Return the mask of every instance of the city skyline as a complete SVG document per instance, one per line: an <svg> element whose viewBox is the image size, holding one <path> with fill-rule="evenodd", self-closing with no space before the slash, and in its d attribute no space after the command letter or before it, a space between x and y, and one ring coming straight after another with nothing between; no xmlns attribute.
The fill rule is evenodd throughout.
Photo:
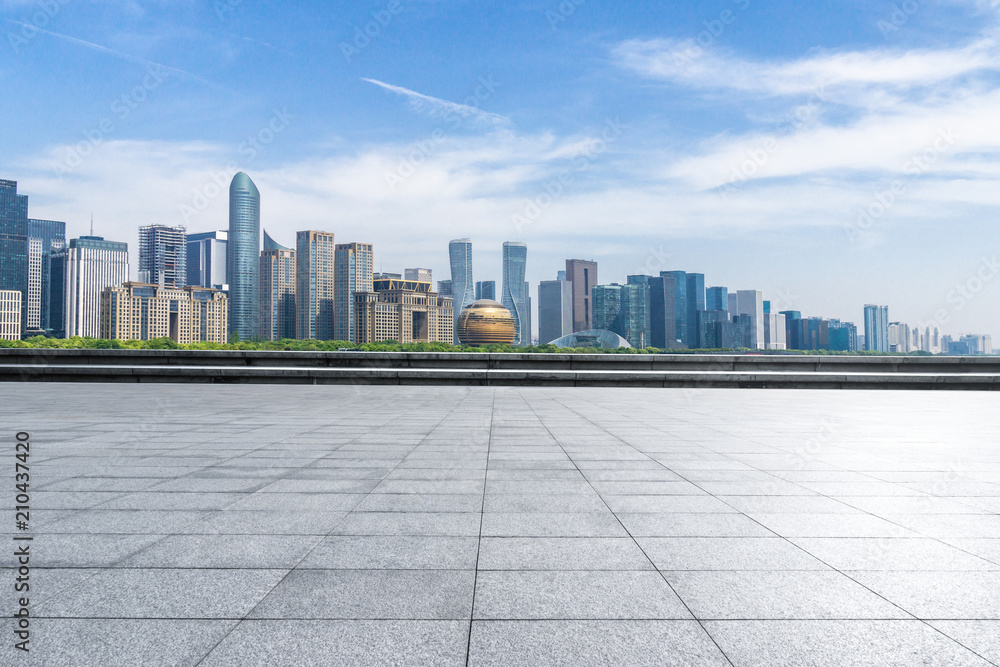
<svg viewBox="0 0 1000 667"><path fill-rule="evenodd" d="M697 269L719 282L788 294L790 308L858 321L858 303L889 303L902 320L925 323L943 312L954 330L1000 332L995 230L997 165L987 158L1000 146L996 125L997 11L989 2L926 3L900 23L891 2L849 3L850 11L782 3L780 27L756 4L726 1L717 4L636 2L618 9L585 2L563 16L557 3L488 11L497 34L528 45L526 53L511 53L506 39L486 39L472 9L452 2L406 4L367 46L349 57L341 50L384 4L332 3L309 22L310 5L249 11L245 4L172 8L130 6L128 13L62 3L44 29L12 47L3 111L10 124L0 171L35 196L35 217L67 221L70 235L83 235L93 211L99 234L135 245L137 224L160 224L206 230L226 228L225 186L237 169L247 170L268 192L263 214L276 238L324 224L329 210L338 210L337 233L381 246L384 266L424 265L447 268L426 228L445 238L472 236L485 248L515 237L533 247L528 282L551 278L546 268L564 259L564 238L574 238L574 253L597 259L610 275L635 275L640 267ZM0 8L8 29L17 39L31 14L17 1ZM438 64L439 18L463 28L450 36L449 68ZM500 278L500 260L483 256L477 275ZM725 70L746 73L736 84L716 75ZM565 49L552 69L534 65ZM307 81L296 64L316 60ZM322 33L323 53L310 47Z"/></svg>

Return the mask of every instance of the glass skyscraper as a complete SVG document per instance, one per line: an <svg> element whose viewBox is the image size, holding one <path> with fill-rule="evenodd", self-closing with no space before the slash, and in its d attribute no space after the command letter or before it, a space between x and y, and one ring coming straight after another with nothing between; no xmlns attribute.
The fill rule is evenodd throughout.
<svg viewBox="0 0 1000 667"><path fill-rule="evenodd" d="M526 244L518 242L504 242L503 247L503 264L502 303L513 315L515 323L515 334L514 345L526 346L531 344L530 328L528 313L527 295L525 291L525 280L527 252Z"/></svg>
<svg viewBox="0 0 1000 667"><path fill-rule="evenodd" d="M230 333L237 333L242 340L253 340L259 333L259 268L260 238L260 195L258 189L247 174L240 172L233 179L230 189L230 214L227 253L227 282L229 286L229 323Z"/></svg>
<svg viewBox="0 0 1000 667"><path fill-rule="evenodd" d="M0 291L16 291L20 293L22 301L22 333L24 329L24 316L27 311L29 247L28 236L28 196L17 194L17 185L16 181L0 180Z"/></svg>
<svg viewBox="0 0 1000 667"><path fill-rule="evenodd" d="M704 310L711 311L728 311L728 287L708 287L706 295L706 305Z"/></svg>
<svg viewBox="0 0 1000 667"><path fill-rule="evenodd" d="M227 245L228 231L221 230L217 231L192 234L187 234L187 255L186 260L188 285L217 289L223 291L228 291L226 267L227 263Z"/></svg>
<svg viewBox="0 0 1000 667"><path fill-rule="evenodd" d="M485 299L490 300L496 300L496 288L495 281L476 281L475 297L477 301Z"/></svg>
<svg viewBox="0 0 1000 667"><path fill-rule="evenodd" d="M889 352L889 325L888 306L869 305L864 307L865 325L865 350L874 351L885 353Z"/></svg>
<svg viewBox="0 0 1000 667"><path fill-rule="evenodd" d="M689 349L695 349L700 346L697 313L706 310L706 301L705 278L704 274L694 273L686 273L686 316L685 320L687 331L687 336L683 341Z"/></svg>
<svg viewBox="0 0 1000 667"><path fill-rule="evenodd" d="M472 258L472 244L470 239L466 238L451 241L449 245L449 253L451 273L451 281L455 330L453 338L455 344L459 344L457 333L457 321L464 307L472 303L475 299Z"/></svg>
<svg viewBox="0 0 1000 667"><path fill-rule="evenodd" d="M61 317L63 304L56 304L53 309L53 266L52 257L62 252L66 247L66 240L65 236L66 224L63 222L28 219L29 250L29 274L27 304L28 311L25 316L27 335L39 333L49 335L62 330L64 326ZM55 321L53 313L60 319ZM59 284L63 285L60 277Z"/></svg>
<svg viewBox="0 0 1000 667"><path fill-rule="evenodd" d="M688 302L687 273L683 271L664 271L659 275L664 278L666 345L667 349L679 348L687 344L690 339L688 329Z"/></svg>

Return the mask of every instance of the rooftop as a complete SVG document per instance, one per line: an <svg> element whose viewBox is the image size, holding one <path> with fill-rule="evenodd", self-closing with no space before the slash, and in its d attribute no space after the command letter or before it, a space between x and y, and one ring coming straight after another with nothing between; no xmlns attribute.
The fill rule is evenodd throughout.
<svg viewBox="0 0 1000 667"><path fill-rule="evenodd" d="M687 389L39 384L0 384L0 414L12 443L15 428L31 433L32 654L39 664L299 665L303 664L512 665L987 665L1000 663L1000 414L995 393ZM14 566L13 549L3 549L3 566Z"/></svg>

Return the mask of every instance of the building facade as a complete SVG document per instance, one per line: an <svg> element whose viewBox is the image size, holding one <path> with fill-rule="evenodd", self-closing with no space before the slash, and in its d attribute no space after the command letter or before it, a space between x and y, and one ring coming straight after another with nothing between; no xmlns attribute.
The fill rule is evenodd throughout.
<svg viewBox="0 0 1000 667"><path fill-rule="evenodd" d="M565 280L553 280L551 281L541 281L538 286L538 299L539 343L543 345L573 333L572 305L573 305L571 284Z"/></svg>
<svg viewBox="0 0 1000 667"><path fill-rule="evenodd" d="M9 291L18 292L23 300L20 310L22 320L27 309L29 248L28 235L28 196L17 194L17 182L8 180L0 180L0 291ZM25 328L23 320L19 326L22 334Z"/></svg>
<svg viewBox="0 0 1000 667"><path fill-rule="evenodd" d="M889 352L889 329L888 306L869 305L864 307L865 327L865 350L885 353Z"/></svg>
<svg viewBox="0 0 1000 667"><path fill-rule="evenodd" d="M476 300L496 300L496 285L495 281L477 281L476 283L475 296Z"/></svg>
<svg viewBox="0 0 1000 667"><path fill-rule="evenodd" d="M130 282L122 285L106 288L102 294L100 317L100 338L112 340L151 340L159 338L169 338L180 344L204 342L226 343L228 339L228 307L226 296L212 289L196 287L172 288L156 285Z"/></svg>
<svg viewBox="0 0 1000 667"><path fill-rule="evenodd" d="M311 230L297 232L296 255L296 337L301 340L335 340L335 263L336 247L333 233Z"/></svg>
<svg viewBox="0 0 1000 667"><path fill-rule="evenodd" d="M686 314L685 321L687 328L687 339L683 341L688 348L693 349L700 347L697 313L706 310L706 299L705 278L704 274L696 273L686 273Z"/></svg>
<svg viewBox="0 0 1000 667"><path fill-rule="evenodd" d="M353 341L355 313L353 294L357 292L373 292L373 268L374 260L372 244L362 243L351 243L335 245L335 302L334 340ZM407 269L405 273L418 276L424 276L428 279L416 281L431 283L431 272L427 269Z"/></svg>
<svg viewBox="0 0 1000 667"><path fill-rule="evenodd" d="M63 222L28 219L29 257L28 293L26 303L25 323L26 335L52 335L63 328L62 320L53 321L52 285L53 281L53 256L63 252L66 246L65 230L67 225ZM63 313L60 305L55 308L55 315Z"/></svg>
<svg viewBox="0 0 1000 667"><path fill-rule="evenodd" d="M433 274L431 269L423 268L406 268L403 275L405 280L414 281L433 283Z"/></svg>
<svg viewBox="0 0 1000 667"><path fill-rule="evenodd" d="M120 286L129 281L129 260L127 243L108 241L98 236L84 236L70 241L66 252L64 272L65 280L65 334L67 338L77 336L99 338L101 333L100 313L102 295L107 288ZM61 260L53 264L62 264Z"/></svg>
<svg viewBox="0 0 1000 667"><path fill-rule="evenodd" d="M272 341L296 338L296 308L295 251L276 243L264 230L264 248L260 257L260 328L259 337L265 341Z"/></svg>
<svg viewBox="0 0 1000 667"><path fill-rule="evenodd" d="M451 344L454 339L455 325L452 299L431 291L432 283L395 279L375 279L372 292L358 292L354 294L356 318L355 325L355 342L361 344L394 341L403 344L422 342L439 342Z"/></svg>
<svg viewBox="0 0 1000 667"><path fill-rule="evenodd" d="M515 334L514 345L521 346L531 345L530 323L529 319L525 277L526 273L527 245L519 242L504 242L503 247L502 270L503 275L501 303L511 312L515 323Z"/></svg>
<svg viewBox="0 0 1000 667"><path fill-rule="evenodd" d="M764 337L765 349L770 350L787 350L787 341L786 320L784 314L766 312L763 317L764 325Z"/></svg>
<svg viewBox="0 0 1000 667"><path fill-rule="evenodd" d="M628 341L630 346L637 349L648 347L650 338L649 286L644 284L630 284L624 285L612 284L595 286L592 294L594 329L612 331Z"/></svg>
<svg viewBox="0 0 1000 667"><path fill-rule="evenodd" d="M16 341L22 339L22 306L23 298L20 292L8 290L0 290L0 340Z"/></svg>
<svg viewBox="0 0 1000 667"><path fill-rule="evenodd" d="M138 269L139 283L154 284L174 288L181 288L187 285L187 234L184 226L172 227L161 225L147 225L139 228L139 260Z"/></svg>
<svg viewBox="0 0 1000 667"><path fill-rule="evenodd" d="M242 340L251 340L259 333L259 292L260 214L260 193L248 174L241 172L234 176L230 189L229 210L230 214L227 244L226 282L229 287L229 303L230 311L228 321L231 333L236 333Z"/></svg>
<svg viewBox="0 0 1000 667"><path fill-rule="evenodd" d="M186 257L187 275L187 285L210 288L222 291L228 291L227 264L228 240L228 232L224 230L192 234L187 234L187 253Z"/></svg>
<svg viewBox="0 0 1000 667"><path fill-rule="evenodd" d="M459 343L457 332L457 320L463 309L475 301L475 285L473 276L472 245L470 238L452 240L449 245L449 255L451 275L451 296L453 300L453 312L454 316L452 341L455 345Z"/></svg>
<svg viewBox="0 0 1000 667"><path fill-rule="evenodd" d="M707 288L706 295L706 303L705 310L714 311L728 311L728 287L715 286Z"/></svg>
<svg viewBox="0 0 1000 667"><path fill-rule="evenodd" d="M599 284L597 262L591 260L575 259L566 259L566 279L571 283L573 310L573 333L593 329L593 316L591 299L593 287Z"/></svg>
<svg viewBox="0 0 1000 667"><path fill-rule="evenodd" d="M745 315L751 318L749 338L744 339L746 347L750 349L765 349L765 344L763 294L761 290L738 290L736 294L737 315Z"/></svg>

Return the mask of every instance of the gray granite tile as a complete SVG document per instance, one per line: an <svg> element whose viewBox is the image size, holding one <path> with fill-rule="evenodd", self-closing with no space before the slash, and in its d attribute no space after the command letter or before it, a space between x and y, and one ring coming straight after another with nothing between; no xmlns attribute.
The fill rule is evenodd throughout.
<svg viewBox="0 0 1000 667"><path fill-rule="evenodd" d="M428 571L402 570L297 570L290 573L254 610L252 616L258 619L318 619L337 620L378 619L468 620L471 616L475 573L470 571L448 570Z"/></svg>
<svg viewBox="0 0 1000 667"><path fill-rule="evenodd" d="M851 577L883 597L921 619L945 619L1000 620L1000 571L978 572L851 572Z"/></svg>
<svg viewBox="0 0 1000 667"><path fill-rule="evenodd" d="M595 667L599 665L629 665L635 667L721 667L729 664L716 646L698 624L692 621L475 621L472 625L468 664L472 667L495 665L507 667L571 666L576 667Z"/></svg>
<svg viewBox="0 0 1000 667"><path fill-rule="evenodd" d="M959 570L1000 570L998 565L935 540L920 538L792 538L794 543L838 570L952 571Z"/></svg>
<svg viewBox="0 0 1000 667"><path fill-rule="evenodd" d="M954 640L986 659L996 664L1000 664L1000 620L984 621L931 621L930 625Z"/></svg>
<svg viewBox="0 0 1000 667"><path fill-rule="evenodd" d="M291 569L314 547L323 539L318 536L284 535L244 535L213 534L209 535L176 535L167 537L139 552L118 562L117 567L136 568L200 568Z"/></svg>
<svg viewBox="0 0 1000 667"><path fill-rule="evenodd" d="M628 537L627 533L615 515L605 510L604 512L588 513L485 513L482 518L482 535L486 537Z"/></svg>
<svg viewBox="0 0 1000 667"><path fill-rule="evenodd" d="M479 573L477 580L474 618L495 620L590 619L690 619L691 615L659 574L654 572L579 572L484 571Z"/></svg>
<svg viewBox="0 0 1000 667"><path fill-rule="evenodd" d="M480 545L479 570L649 570L653 567L642 552L630 538L491 538L483 537Z"/></svg>
<svg viewBox="0 0 1000 667"><path fill-rule="evenodd" d="M775 534L745 515L734 513L675 513L663 514L641 513L618 513L618 517L633 537L770 537Z"/></svg>
<svg viewBox="0 0 1000 667"><path fill-rule="evenodd" d="M831 569L822 562L786 540L778 537L753 538L737 537L662 537L647 538L636 538L639 545L658 570L720 570L724 571L757 570L826 570Z"/></svg>
<svg viewBox="0 0 1000 667"><path fill-rule="evenodd" d="M302 569L388 569L411 570L475 570L479 544L479 537L409 536L331 536L322 541L298 567Z"/></svg>

